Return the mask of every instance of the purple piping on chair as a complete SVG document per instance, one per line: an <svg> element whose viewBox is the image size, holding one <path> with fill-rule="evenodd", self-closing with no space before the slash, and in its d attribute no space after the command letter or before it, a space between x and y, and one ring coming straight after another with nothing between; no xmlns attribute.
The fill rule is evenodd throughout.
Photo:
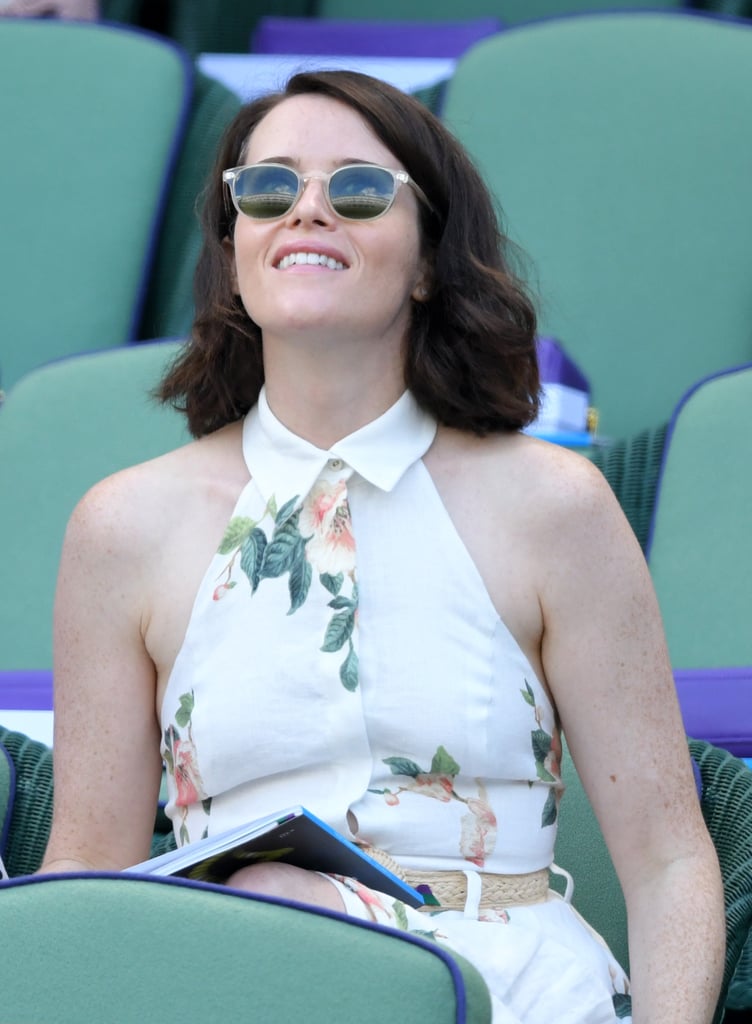
<svg viewBox="0 0 752 1024"><path fill-rule="evenodd" d="M260 19L251 41L251 52L262 54L293 54L298 55L453 58L458 57L475 43L502 30L503 23L496 17L451 21L403 21L280 17L268 16Z"/></svg>
<svg viewBox="0 0 752 1024"><path fill-rule="evenodd" d="M707 741L739 757L752 757L752 666L697 669L683 669L673 671L686 732L690 737Z"/></svg>
<svg viewBox="0 0 752 1024"><path fill-rule="evenodd" d="M0 710L51 711L53 707L52 670L0 670Z"/></svg>

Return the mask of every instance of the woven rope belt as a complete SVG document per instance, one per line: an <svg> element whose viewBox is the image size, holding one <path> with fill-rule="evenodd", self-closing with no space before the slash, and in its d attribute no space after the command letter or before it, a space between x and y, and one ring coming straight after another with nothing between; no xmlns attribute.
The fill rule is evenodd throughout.
<svg viewBox="0 0 752 1024"><path fill-rule="evenodd" d="M480 873L482 891L480 909L500 908L546 902L549 889L549 869L542 869L531 873L508 875L504 874ZM363 846L365 852L414 888L428 886L441 909L463 910L467 899L467 879L463 871L421 871L403 868L390 855L375 847ZM436 904L428 904L421 909L431 911L436 909Z"/></svg>

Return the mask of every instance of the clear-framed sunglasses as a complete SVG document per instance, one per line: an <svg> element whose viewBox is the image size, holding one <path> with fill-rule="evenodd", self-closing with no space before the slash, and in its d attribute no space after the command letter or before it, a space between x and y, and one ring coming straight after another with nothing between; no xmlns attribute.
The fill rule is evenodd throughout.
<svg viewBox="0 0 752 1024"><path fill-rule="evenodd" d="M409 185L429 208L434 209L423 191L404 170L394 170L372 164L351 164L343 166L328 174L301 175L290 166L276 163L261 163L224 170L222 176L225 183L229 186L233 203L238 212L253 219L270 220L283 217L294 207L310 180L322 181L328 203L336 215L344 219L357 221L374 220L384 215L391 207L401 185Z"/></svg>

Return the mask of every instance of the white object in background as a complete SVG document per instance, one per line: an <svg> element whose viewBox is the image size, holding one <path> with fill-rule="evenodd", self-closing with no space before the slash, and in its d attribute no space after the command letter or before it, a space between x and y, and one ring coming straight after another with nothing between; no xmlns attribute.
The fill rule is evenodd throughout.
<svg viewBox="0 0 752 1024"><path fill-rule="evenodd" d="M220 81L247 102L267 93L283 89L286 82L295 72L328 69L346 69L358 71L386 81L407 93L433 86L451 77L456 64L455 58L402 58L331 55L243 54L205 53L198 56L197 65L203 73Z"/></svg>
<svg viewBox="0 0 752 1024"><path fill-rule="evenodd" d="M5 728L12 731L23 733L31 739L52 746L53 736L53 712L49 710L33 710L17 709L9 710L0 708L0 724Z"/></svg>
<svg viewBox="0 0 752 1024"><path fill-rule="evenodd" d="M587 430L588 412L590 402L588 393L563 384L549 382L542 385L541 402L539 415L532 426L535 430L546 431L583 431Z"/></svg>

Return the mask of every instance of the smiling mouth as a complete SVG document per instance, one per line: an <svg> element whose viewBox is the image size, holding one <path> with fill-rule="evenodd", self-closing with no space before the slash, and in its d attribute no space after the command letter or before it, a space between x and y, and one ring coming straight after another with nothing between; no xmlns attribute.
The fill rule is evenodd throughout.
<svg viewBox="0 0 752 1024"><path fill-rule="evenodd" d="M345 265L339 261L322 253L308 252L298 252L296 253L291 253L282 258L276 265L276 269L284 270L291 266L298 265L320 266L325 267L330 270L342 270L346 269Z"/></svg>

